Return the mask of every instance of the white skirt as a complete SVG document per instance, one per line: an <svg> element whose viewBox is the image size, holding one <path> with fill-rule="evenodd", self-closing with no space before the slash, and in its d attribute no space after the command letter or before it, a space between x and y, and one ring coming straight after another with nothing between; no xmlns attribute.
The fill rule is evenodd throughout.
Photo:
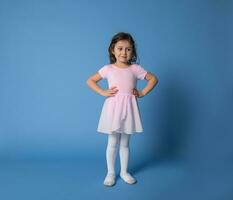
<svg viewBox="0 0 233 200"><path fill-rule="evenodd" d="M114 132L124 133L129 134L138 133L143 131L139 110L136 97L134 95L126 93L118 93L113 97L107 97L107 98L104 103L100 117L99 123L98 126L97 131L102 133L111 134Z"/></svg>

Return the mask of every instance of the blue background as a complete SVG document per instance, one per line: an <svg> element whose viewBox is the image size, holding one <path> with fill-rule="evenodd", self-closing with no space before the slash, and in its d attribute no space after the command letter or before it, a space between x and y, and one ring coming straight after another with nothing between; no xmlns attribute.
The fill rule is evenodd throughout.
<svg viewBox="0 0 233 200"><path fill-rule="evenodd" d="M230 200L233 196L231 191L233 178L232 117L233 80L232 37L233 1L208 0L202 1L198 0L132 1L134 0L122 1L101 0L91 2L83 0L75 1L8 1L0 0L0 7L0 164L0 185L3 190L0 195L4 199L91 199L95 198L128 199L219 199ZM98 122L104 98L90 90L86 84L86 79L109 61L107 50L111 37L119 31L130 32L136 41L141 65L158 76L159 83L151 93L139 101L145 133L133 136L131 140L131 152L130 169L139 180L135 186L128 186L120 180L114 188L105 188L102 183L106 171L105 160L105 152L107 137L96 132ZM143 81L138 84L141 89L147 83ZM106 87L106 81L101 81L101 86ZM117 167L119 172L119 161Z"/></svg>

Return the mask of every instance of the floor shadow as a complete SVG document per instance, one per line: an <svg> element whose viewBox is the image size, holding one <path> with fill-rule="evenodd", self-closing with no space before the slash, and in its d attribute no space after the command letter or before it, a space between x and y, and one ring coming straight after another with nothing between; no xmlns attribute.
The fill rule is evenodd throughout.
<svg viewBox="0 0 233 200"><path fill-rule="evenodd" d="M136 173L142 172L148 169L148 168L152 168L158 166L165 165L163 166L167 165L171 165L175 163L178 163L179 160L178 159L161 157L162 158L156 158L156 159L152 157L149 157L134 163L132 168L129 170L134 174L138 174Z"/></svg>
<svg viewBox="0 0 233 200"><path fill-rule="evenodd" d="M158 84L150 97L152 99L149 103L151 108L149 113L146 114L149 119L147 132L148 132L144 145L147 151L144 159L139 160L133 165L132 171L135 173L145 169L156 163L169 161L174 160L184 159L189 151L188 146L188 133L190 125L192 121L193 115L193 111L195 108L193 100L191 98L189 85L183 85L184 80L174 72L170 77L166 77L167 81L159 80L159 84Z"/></svg>

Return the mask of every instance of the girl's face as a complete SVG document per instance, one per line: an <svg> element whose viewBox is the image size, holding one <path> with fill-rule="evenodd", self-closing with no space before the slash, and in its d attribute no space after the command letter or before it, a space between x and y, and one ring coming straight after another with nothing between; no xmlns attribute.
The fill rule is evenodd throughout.
<svg viewBox="0 0 233 200"><path fill-rule="evenodd" d="M116 63L124 64L128 64L130 60L132 57L132 50L133 52L132 45L128 42L130 41L125 40L121 40L116 43L112 52L114 55L116 59Z"/></svg>

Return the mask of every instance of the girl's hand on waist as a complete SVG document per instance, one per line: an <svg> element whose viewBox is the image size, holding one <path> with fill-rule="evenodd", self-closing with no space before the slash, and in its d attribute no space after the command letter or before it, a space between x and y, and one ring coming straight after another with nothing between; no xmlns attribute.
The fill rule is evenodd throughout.
<svg viewBox="0 0 233 200"><path fill-rule="evenodd" d="M110 97L115 96L115 95L118 91L117 87L115 86L111 87L109 89L105 90L103 90L103 92L101 94L106 97Z"/></svg>
<svg viewBox="0 0 233 200"><path fill-rule="evenodd" d="M133 94L134 95L139 98L143 97L144 96L146 95L142 93L144 92L137 90L135 87L132 92Z"/></svg>

